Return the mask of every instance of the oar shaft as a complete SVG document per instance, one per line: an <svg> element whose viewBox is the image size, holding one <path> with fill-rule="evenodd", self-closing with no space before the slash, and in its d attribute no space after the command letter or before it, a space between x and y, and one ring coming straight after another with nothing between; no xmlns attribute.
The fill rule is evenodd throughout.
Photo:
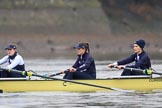
<svg viewBox="0 0 162 108"><path fill-rule="evenodd" d="M67 72L71 70L68 69L63 72L61 72L49 75L49 77L57 76L58 75L66 73Z"/></svg>
<svg viewBox="0 0 162 108"><path fill-rule="evenodd" d="M123 92L134 92L134 90L126 90L115 88L104 86L93 84L85 83L77 81L65 79L56 78L43 76L42 75L34 74L32 75L35 76L49 79L57 80L62 81L69 82L73 83L78 84L89 86L100 88L111 90Z"/></svg>
<svg viewBox="0 0 162 108"><path fill-rule="evenodd" d="M152 74L155 74L162 75L162 73L156 72L152 72Z"/></svg>
<svg viewBox="0 0 162 108"><path fill-rule="evenodd" d="M138 71L143 72L145 70L133 68L125 67L124 69L135 71Z"/></svg>
<svg viewBox="0 0 162 108"><path fill-rule="evenodd" d="M64 73L60 72L58 73L57 73L49 75L49 77L51 77L63 74Z"/></svg>
<svg viewBox="0 0 162 108"><path fill-rule="evenodd" d="M24 71L20 71L18 70L12 69L0 68L0 69L5 71L18 73L20 74Z"/></svg>
<svg viewBox="0 0 162 108"><path fill-rule="evenodd" d="M80 82L72 80L64 79L57 78L49 77L44 76L36 74L31 75L34 76L46 78L50 79L63 81L67 82L71 82L72 83L84 85L96 87L101 88L113 90L116 90L114 88L110 88L110 87L103 86L92 84Z"/></svg>
<svg viewBox="0 0 162 108"><path fill-rule="evenodd" d="M137 71L143 72L144 73L148 75L157 74L158 75L162 75L162 73L160 73L150 69L143 69L145 70L133 68L125 67L124 69L132 70Z"/></svg>

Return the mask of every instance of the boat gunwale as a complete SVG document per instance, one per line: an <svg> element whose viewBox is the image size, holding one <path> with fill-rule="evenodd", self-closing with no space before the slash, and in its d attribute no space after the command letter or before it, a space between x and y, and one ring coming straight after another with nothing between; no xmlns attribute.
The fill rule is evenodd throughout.
<svg viewBox="0 0 162 108"><path fill-rule="evenodd" d="M162 78L162 77L154 77L148 76L144 75L146 76L112 76L104 79L100 78L96 79L78 79L74 81L84 81L97 80L95 81L100 80L111 80L122 79L120 80L129 79L153 79ZM49 79L36 79L22 78L0 78L0 81L59 81L61 80Z"/></svg>

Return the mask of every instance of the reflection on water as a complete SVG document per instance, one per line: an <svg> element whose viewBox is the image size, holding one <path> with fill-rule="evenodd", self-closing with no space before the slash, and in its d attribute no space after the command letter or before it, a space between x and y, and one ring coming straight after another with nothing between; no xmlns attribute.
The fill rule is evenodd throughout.
<svg viewBox="0 0 162 108"><path fill-rule="evenodd" d="M6 93L0 94L0 108L36 108L34 107L43 108L74 108L78 107L78 108L82 107L91 108L106 108L110 107L117 108L137 108L137 107L141 108L148 107L146 108L158 107L162 107L161 102L162 95L162 91L153 91L155 92L143 93L137 93L111 92L83 92L85 93L77 92L37 92L15 93ZM40 74L44 74L48 73L48 74L60 72L61 70L69 68L74 62L73 60L65 60L67 61L61 60L26 60L26 69L28 70L32 70ZM116 76L121 74L121 69L120 71L115 69L109 69L105 66L109 63L111 63L111 61L96 61L97 74L97 78L105 78L109 76ZM156 64L153 64L153 68L157 70L158 72L162 71L161 68L161 63L157 63L157 61L156 60ZM62 78L62 74L56 77Z"/></svg>

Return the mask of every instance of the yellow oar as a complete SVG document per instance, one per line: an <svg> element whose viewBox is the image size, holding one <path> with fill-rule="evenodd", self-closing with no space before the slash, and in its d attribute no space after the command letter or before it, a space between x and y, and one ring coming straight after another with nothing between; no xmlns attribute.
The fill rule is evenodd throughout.
<svg viewBox="0 0 162 108"><path fill-rule="evenodd" d="M104 86L93 84L86 83L72 80L63 79L51 77L44 76L37 74L32 73L34 72L28 71L21 71L13 69L0 68L1 69L9 72L13 72L21 74L24 76L35 76L48 79L57 80L68 82L75 83L75 84L79 84L89 86L101 88L111 90L125 92L134 92L134 90L126 90L115 88Z"/></svg>

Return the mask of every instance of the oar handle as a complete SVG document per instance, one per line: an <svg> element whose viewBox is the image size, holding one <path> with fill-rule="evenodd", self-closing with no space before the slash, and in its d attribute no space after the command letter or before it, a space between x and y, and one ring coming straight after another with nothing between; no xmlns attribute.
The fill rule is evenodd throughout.
<svg viewBox="0 0 162 108"><path fill-rule="evenodd" d="M58 72L60 73L57 73L49 75L49 77L57 76L58 75L63 74L63 72Z"/></svg>
<svg viewBox="0 0 162 108"><path fill-rule="evenodd" d="M71 70L68 69L63 72L60 72L49 75L49 77L57 76L58 75L66 73Z"/></svg>
<svg viewBox="0 0 162 108"><path fill-rule="evenodd" d="M110 66L110 68L114 68L119 69L118 66ZM124 67L120 68L123 69L124 69Z"/></svg>

